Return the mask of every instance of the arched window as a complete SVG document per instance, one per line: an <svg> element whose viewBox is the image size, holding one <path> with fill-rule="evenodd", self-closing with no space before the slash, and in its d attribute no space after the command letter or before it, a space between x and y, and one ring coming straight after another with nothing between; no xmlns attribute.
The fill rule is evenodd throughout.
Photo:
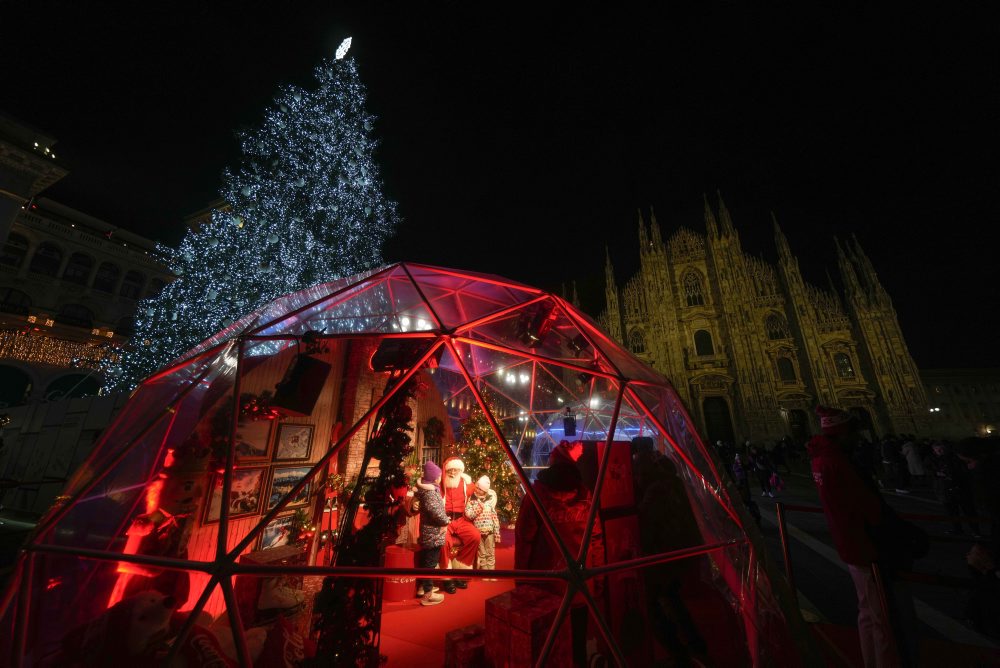
<svg viewBox="0 0 1000 668"><path fill-rule="evenodd" d="M32 388L31 378L21 370L11 366L1 365L0 370L0 409L24 404Z"/></svg>
<svg viewBox="0 0 1000 668"><path fill-rule="evenodd" d="M23 315L28 315L32 303L29 295L19 290L12 288L0 288L0 311L8 313Z"/></svg>
<svg viewBox="0 0 1000 668"><path fill-rule="evenodd" d="M683 290L685 297L687 306L691 306L704 305L705 302L701 277L696 271L689 271L685 276L683 280Z"/></svg>
<svg viewBox="0 0 1000 668"><path fill-rule="evenodd" d="M646 352L646 346L645 339L642 332L639 330L633 330L629 337L629 346L633 353L642 353Z"/></svg>
<svg viewBox="0 0 1000 668"><path fill-rule="evenodd" d="M73 283L82 285L86 285L90 275L93 265L93 260L87 254L77 252L72 254L63 273L63 280Z"/></svg>
<svg viewBox="0 0 1000 668"><path fill-rule="evenodd" d="M773 340L792 338L791 337L787 322L784 317L776 313L770 313L765 320L765 329L768 339Z"/></svg>
<svg viewBox="0 0 1000 668"><path fill-rule="evenodd" d="M104 292L113 293L115 289L121 271L119 267L113 263L109 262L103 262L98 269L93 285L94 289Z"/></svg>
<svg viewBox="0 0 1000 668"><path fill-rule="evenodd" d="M777 360L777 365L779 377L782 381L789 382L796 382L797 380L793 362L788 357L779 357Z"/></svg>
<svg viewBox="0 0 1000 668"><path fill-rule="evenodd" d="M124 277L119 295L131 299L138 299L145 281L145 276L141 273L137 271L128 271Z"/></svg>
<svg viewBox="0 0 1000 668"><path fill-rule="evenodd" d="M18 268L22 265L28 251L29 243L27 238L19 234L11 233L4 244L0 256L0 265L8 266Z"/></svg>
<svg viewBox="0 0 1000 668"><path fill-rule="evenodd" d="M62 324L72 325L87 328L93 328L93 313L86 307L82 305L69 303L62 306L57 316L57 321Z"/></svg>
<svg viewBox="0 0 1000 668"><path fill-rule="evenodd" d="M101 385L93 376L81 374L71 374L62 377L49 384L45 393L45 400L52 401L68 398L76 398L88 396L97 396Z"/></svg>
<svg viewBox="0 0 1000 668"><path fill-rule="evenodd" d="M152 298L157 296L161 292L165 285L163 280L156 278L152 278L149 283L145 296L147 298Z"/></svg>
<svg viewBox="0 0 1000 668"><path fill-rule="evenodd" d="M53 244L49 243L42 243L37 249L32 258L28 269L32 272L48 276L56 276L60 266L63 254L61 250Z"/></svg>
<svg viewBox="0 0 1000 668"><path fill-rule="evenodd" d="M697 330L694 335L695 348L697 356L709 356L714 354L714 348L711 333L705 330Z"/></svg>
<svg viewBox="0 0 1000 668"><path fill-rule="evenodd" d="M833 356L837 373L840 378L855 378L856 374L851 360L849 356L843 353L835 353Z"/></svg>

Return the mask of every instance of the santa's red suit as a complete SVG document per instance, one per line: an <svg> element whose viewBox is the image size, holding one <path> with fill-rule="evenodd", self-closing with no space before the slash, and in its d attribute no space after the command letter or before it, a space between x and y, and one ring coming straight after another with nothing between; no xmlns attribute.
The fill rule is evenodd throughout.
<svg viewBox="0 0 1000 668"><path fill-rule="evenodd" d="M444 462L445 474L442 478L442 485L445 498L445 509L451 520L446 532L446 542L442 555L441 568L473 568L480 541L480 532L465 516L466 501L474 494L474 485L470 476L464 473L464 462L453 456Z"/></svg>

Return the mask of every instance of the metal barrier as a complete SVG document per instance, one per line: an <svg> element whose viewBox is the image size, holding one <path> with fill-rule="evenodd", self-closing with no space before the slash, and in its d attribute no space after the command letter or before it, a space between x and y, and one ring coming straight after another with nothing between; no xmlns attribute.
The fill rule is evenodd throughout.
<svg viewBox="0 0 1000 668"><path fill-rule="evenodd" d="M779 501L775 503L777 520L787 580L793 591L797 591L794 576L786 518L787 511L820 514L824 512L822 507L787 504ZM946 576L938 574L908 571L901 571L894 574L897 579L925 584L961 589L973 589L977 587L975 579ZM901 519L935 522L945 522L962 521L987 523L985 519L939 515L900 513ZM882 572L877 563L871 563L871 569L879 595L880 606L886 619L890 619L889 606ZM973 542L976 540L967 537L937 536L928 534L928 539L937 542ZM887 628L893 645L898 651L899 645L891 623Z"/></svg>
<svg viewBox="0 0 1000 668"><path fill-rule="evenodd" d="M823 514L822 507L787 504L779 501L775 503L777 520L785 565L786 577L790 585L795 589L794 574L787 531L786 512L797 512ZM935 574L910 571L902 571L896 574L899 579L926 584L959 588L975 588L974 580L967 578L959 578ZM908 520L939 522L951 522L956 520L987 523L985 519L972 517L902 513L897 513L900 518ZM976 542L976 538L959 536L947 536L927 535L932 542L958 542L967 543Z"/></svg>

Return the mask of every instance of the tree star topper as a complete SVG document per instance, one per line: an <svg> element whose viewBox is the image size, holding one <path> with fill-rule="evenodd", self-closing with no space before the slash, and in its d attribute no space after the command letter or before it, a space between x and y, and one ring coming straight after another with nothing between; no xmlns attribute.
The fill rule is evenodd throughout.
<svg viewBox="0 0 1000 668"><path fill-rule="evenodd" d="M353 38L349 37L344 40L341 43L337 48L335 54L335 59L340 60L344 58L348 51L351 45L352 39Z"/></svg>

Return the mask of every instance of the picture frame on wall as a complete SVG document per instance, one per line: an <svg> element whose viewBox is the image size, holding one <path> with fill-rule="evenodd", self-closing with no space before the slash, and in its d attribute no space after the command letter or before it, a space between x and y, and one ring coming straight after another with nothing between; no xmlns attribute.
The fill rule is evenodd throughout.
<svg viewBox="0 0 1000 668"><path fill-rule="evenodd" d="M261 508L267 467L254 467L253 468L237 469L232 472L232 479L229 502L229 519L245 516L259 514ZM223 489L223 474L215 474L206 511L205 524L217 522L220 520Z"/></svg>
<svg viewBox="0 0 1000 668"><path fill-rule="evenodd" d="M299 466L297 467L274 467L266 511L274 508L297 483L308 474L312 466ZM296 496L285 507L289 509L302 507L308 504L313 483L311 479Z"/></svg>
<svg viewBox="0 0 1000 668"><path fill-rule="evenodd" d="M310 456L314 430L314 426L309 424L284 423L279 426L274 455L275 462L308 460Z"/></svg>
<svg viewBox="0 0 1000 668"><path fill-rule="evenodd" d="M268 461L270 453L271 434L274 422L270 420L240 420L237 425L234 441L234 451L236 462L241 463L255 461Z"/></svg>
<svg viewBox="0 0 1000 668"><path fill-rule="evenodd" d="M291 537L291 533L294 522L294 514L280 515L267 524L262 531L258 549L260 550L281 547L289 544Z"/></svg>

